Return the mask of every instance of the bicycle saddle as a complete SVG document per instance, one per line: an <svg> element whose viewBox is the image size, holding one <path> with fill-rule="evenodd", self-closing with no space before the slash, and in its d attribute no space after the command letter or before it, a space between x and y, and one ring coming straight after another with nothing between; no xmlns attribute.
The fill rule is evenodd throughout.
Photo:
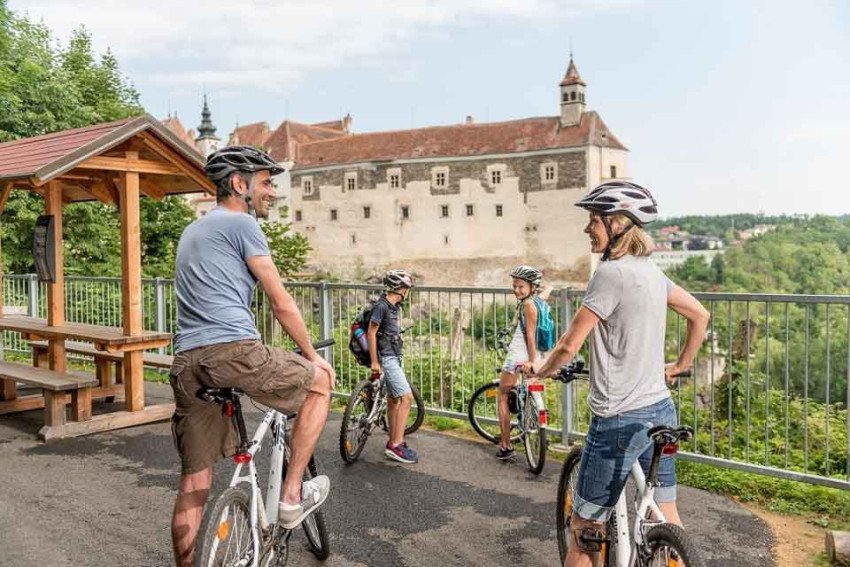
<svg viewBox="0 0 850 567"><path fill-rule="evenodd" d="M216 388L204 386L201 386L196 393L196 396L202 400L210 402L223 403L228 400L234 400L244 393L240 388Z"/></svg>
<svg viewBox="0 0 850 567"><path fill-rule="evenodd" d="M692 428L685 425L676 427L672 427L667 425L659 425L649 429L648 436L656 442L669 443L673 443L687 440L693 437L694 432Z"/></svg>

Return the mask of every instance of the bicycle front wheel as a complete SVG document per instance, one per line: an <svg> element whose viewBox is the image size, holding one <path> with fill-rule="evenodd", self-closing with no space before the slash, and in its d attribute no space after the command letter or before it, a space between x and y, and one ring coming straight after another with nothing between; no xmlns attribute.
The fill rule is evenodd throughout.
<svg viewBox="0 0 850 567"><path fill-rule="evenodd" d="M254 540L250 518L249 497L244 491L236 487L231 487L224 491L206 511L197 539L195 563L196 567L226 567L238 565L251 565L254 558Z"/></svg>
<svg viewBox="0 0 850 567"><path fill-rule="evenodd" d="M542 472L545 462L548 445L547 430L540 425L540 413L541 409L533 396L529 393L526 398L524 417L523 438L525 452L528 468L533 474L538 475Z"/></svg>
<svg viewBox="0 0 850 567"><path fill-rule="evenodd" d="M488 441L495 444L499 442L500 434L500 427L498 422L499 382L493 381L478 388L472 395L468 404L468 418L473 429L482 437ZM519 441L521 437L516 419L511 415L511 443Z"/></svg>
<svg viewBox="0 0 850 567"><path fill-rule="evenodd" d="M329 557L330 551L329 541L323 511L320 509L303 519L302 526L309 543L310 550L317 559L323 561ZM310 460L309 467L305 470L304 479L308 480L318 475L315 457Z"/></svg>
<svg viewBox="0 0 850 567"><path fill-rule="evenodd" d="M344 413L340 432L339 447L341 456L346 463L354 463L359 457L369 436L370 429L367 418L373 406L372 383L368 380L362 380L355 387L351 394Z"/></svg>
<svg viewBox="0 0 850 567"><path fill-rule="evenodd" d="M646 534L646 550L638 564L647 567L666 567L670 566L699 567L703 564L682 528L674 524L665 523L653 527Z"/></svg>

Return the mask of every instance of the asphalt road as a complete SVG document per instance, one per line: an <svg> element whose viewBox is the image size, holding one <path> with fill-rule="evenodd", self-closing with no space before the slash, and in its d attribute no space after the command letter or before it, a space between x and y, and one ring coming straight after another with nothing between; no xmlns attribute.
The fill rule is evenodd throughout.
<svg viewBox="0 0 850 567"><path fill-rule="evenodd" d="M409 467L388 461L382 456L386 435L375 433L357 464L345 466L337 453L340 416L333 414L317 451L321 469L331 478L332 493L324 507L331 536L332 555L324 565L343 566L558 565L554 519L558 463L550 463L538 478L526 472L522 458L513 464L495 461L492 446L429 432L419 432L409 440L420 451L421 463ZM38 411L0 418L0 566L165 566L171 563L169 523L178 480L179 465L167 422L46 444L34 440L41 418ZM683 487L679 489L681 510L687 529L710 566L773 566L771 551L775 539L766 524L736 503L711 493ZM306 550L304 534L296 532L289 565L319 565ZM232 465L225 461L217 467L215 491L227 485ZM148 383L149 402L170 398L169 387ZM260 415L247 403L249 429Z"/></svg>

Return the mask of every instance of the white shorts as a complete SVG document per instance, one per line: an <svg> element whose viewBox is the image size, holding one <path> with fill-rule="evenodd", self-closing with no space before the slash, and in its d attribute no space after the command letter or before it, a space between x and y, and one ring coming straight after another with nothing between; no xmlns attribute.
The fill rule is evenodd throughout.
<svg viewBox="0 0 850 567"><path fill-rule="evenodd" d="M501 371L507 372L514 375L518 366L529 361L529 357L525 337L519 324L516 329L508 348L506 357ZM543 359L542 353L538 353L537 362Z"/></svg>

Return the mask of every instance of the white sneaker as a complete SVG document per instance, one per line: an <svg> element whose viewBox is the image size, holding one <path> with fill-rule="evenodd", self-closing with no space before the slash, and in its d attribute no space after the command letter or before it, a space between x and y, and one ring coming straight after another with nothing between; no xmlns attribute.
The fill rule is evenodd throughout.
<svg viewBox="0 0 850 567"><path fill-rule="evenodd" d="M312 479L302 482L302 501L298 504L291 504L281 501L279 505L279 512L278 521L281 526L286 529L293 529L300 525L305 518L316 510L326 499L329 493L330 485L329 478L325 475L319 475Z"/></svg>

